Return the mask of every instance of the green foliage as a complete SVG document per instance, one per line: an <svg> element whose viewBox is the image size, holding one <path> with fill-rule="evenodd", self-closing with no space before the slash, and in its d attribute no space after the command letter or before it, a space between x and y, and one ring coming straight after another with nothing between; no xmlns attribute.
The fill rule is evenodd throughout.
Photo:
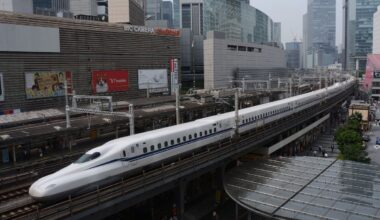
<svg viewBox="0 0 380 220"><path fill-rule="evenodd" d="M339 145L340 154L338 158L346 160L351 160L353 161L369 163L370 161L365 150L362 145L361 126L360 124L363 116L359 113L355 113L350 116L348 121L343 127L339 128L335 135L335 139Z"/></svg>

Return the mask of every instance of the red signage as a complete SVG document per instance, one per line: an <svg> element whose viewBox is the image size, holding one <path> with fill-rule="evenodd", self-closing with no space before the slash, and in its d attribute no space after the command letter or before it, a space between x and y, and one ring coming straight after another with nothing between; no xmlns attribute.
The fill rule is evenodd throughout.
<svg viewBox="0 0 380 220"><path fill-rule="evenodd" d="M92 76L92 87L93 93L99 93L116 92L127 91L128 89L128 71L124 70L102 70L100 71L93 71Z"/></svg>
<svg viewBox="0 0 380 220"><path fill-rule="evenodd" d="M158 35L170 36L179 37L180 35L180 31L176 29L162 28L155 28L155 33Z"/></svg>

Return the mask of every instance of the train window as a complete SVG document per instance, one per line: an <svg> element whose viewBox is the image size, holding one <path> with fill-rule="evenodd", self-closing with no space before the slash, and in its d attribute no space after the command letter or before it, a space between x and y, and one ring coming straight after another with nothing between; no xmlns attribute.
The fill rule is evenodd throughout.
<svg viewBox="0 0 380 220"><path fill-rule="evenodd" d="M168 142L166 140L164 143L165 147L168 147ZM173 140L173 142L174 142L174 141Z"/></svg>
<svg viewBox="0 0 380 220"><path fill-rule="evenodd" d="M207 135L207 130L204 131L205 135Z"/></svg>
<svg viewBox="0 0 380 220"><path fill-rule="evenodd" d="M126 157L126 153L124 149L123 152L123 157Z"/></svg>
<svg viewBox="0 0 380 220"><path fill-rule="evenodd" d="M194 133L194 138L197 138L197 133Z"/></svg>
<svg viewBox="0 0 380 220"><path fill-rule="evenodd" d="M95 152L91 154L85 154L83 155L76 161L73 163L84 163L95 159L101 155L99 152Z"/></svg>
<svg viewBox="0 0 380 220"><path fill-rule="evenodd" d="M203 136L203 132L201 132L199 134L201 138Z"/></svg>
<svg viewBox="0 0 380 220"><path fill-rule="evenodd" d="M131 153L134 153L135 152L134 147L131 147Z"/></svg>
<svg viewBox="0 0 380 220"><path fill-rule="evenodd" d="M212 133L212 129L209 129L209 133L211 134Z"/></svg>
<svg viewBox="0 0 380 220"><path fill-rule="evenodd" d="M147 148L145 146L143 149L143 153L147 153Z"/></svg>
<svg viewBox="0 0 380 220"><path fill-rule="evenodd" d="M214 128L214 132L216 132L216 128Z"/></svg>
<svg viewBox="0 0 380 220"><path fill-rule="evenodd" d="M153 151L155 150L155 146L153 145L152 144L150 148L152 152Z"/></svg>
<svg viewBox="0 0 380 220"><path fill-rule="evenodd" d="M171 145L174 145L175 144L174 140L171 140Z"/></svg>
<svg viewBox="0 0 380 220"><path fill-rule="evenodd" d="M189 135L189 140L193 139L192 138L192 135Z"/></svg>
<svg viewBox="0 0 380 220"><path fill-rule="evenodd" d="M158 149L161 149L161 143L158 144Z"/></svg>
<svg viewBox="0 0 380 220"><path fill-rule="evenodd" d="M186 136L183 136L183 141L186 141Z"/></svg>
<svg viewBox="0 0 380 220"><path fill-rule="evenodd" d="M180 141L180 138L177 138L177 142L179 145Z"/></svg>

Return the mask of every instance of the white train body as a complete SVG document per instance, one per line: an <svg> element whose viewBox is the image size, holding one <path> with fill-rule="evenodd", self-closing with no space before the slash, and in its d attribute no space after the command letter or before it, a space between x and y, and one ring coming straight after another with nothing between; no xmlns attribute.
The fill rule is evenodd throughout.
<svg viewBox="0 0 380 220"><path fill-rule="evenodd" d="M184 153L195 150L201 147L230 137L234 135L235 119L235 112L231 112L223 114L217 115L182 124L117 139L110 141L99 147L93 149L87 152L76 162L50 175L44 177L33 183L29 190L29 195L36 200L43 201L62 199L73 193L77 193L81 191L115 179L133 170L140 169L154 163L159 162ZM342 83L337 83L328 88L289 98L261 105L239 110L239 132L245 132L267 123L290 115L312 106L320 104L324 100L329 98L343 91L354 83L354 79L351 78Z"/></svg>

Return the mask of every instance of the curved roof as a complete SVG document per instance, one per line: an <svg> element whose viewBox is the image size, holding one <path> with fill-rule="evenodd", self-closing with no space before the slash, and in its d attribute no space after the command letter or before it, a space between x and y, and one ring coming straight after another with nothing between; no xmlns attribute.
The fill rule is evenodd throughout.
<svg viewBox="0 0 380 220"><path fill-rule="evenodd" d="M243 163L244 164L231 170L225 175L224 185L226 192L240 205L256 213L276 219L380 219L380 166L347 161L343 161L316 157L296 157L290 158L267 159L260 161L250 161Z"/></svg>

